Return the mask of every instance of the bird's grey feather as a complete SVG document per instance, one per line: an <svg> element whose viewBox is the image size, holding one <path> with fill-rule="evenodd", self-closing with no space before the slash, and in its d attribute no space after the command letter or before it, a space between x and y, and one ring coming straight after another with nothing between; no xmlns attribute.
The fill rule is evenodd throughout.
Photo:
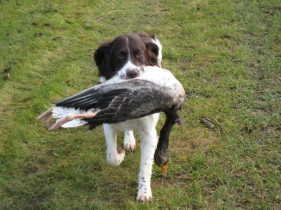
<svg viewBox="0 0 281 210"><path fill-rule="evenodd" d="M103 123L112 123L121 122L130 119L134 119L154 113L162 111L169 108L173 105L173 97L166 92L164 88L159 87L152 82L144 80L131 80L129 81L105 85L95 86L86 90L64 99L54 102L57 106L77 108L84 110L96 109L100 110L94 118L86 119L91 129Z"/></svg>

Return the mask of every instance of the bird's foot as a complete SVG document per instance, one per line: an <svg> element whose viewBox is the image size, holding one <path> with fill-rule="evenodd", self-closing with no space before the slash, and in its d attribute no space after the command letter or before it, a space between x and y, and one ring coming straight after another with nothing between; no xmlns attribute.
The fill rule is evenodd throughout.
<svg viewBox="0 0 281 210"><path fill-rule="evenodd" d="M120 165L123 160L124 160L125 154L125 150L123 148L119 147L117 149L118 154L117 152L117 155L113 155L112 153L107 154L107 160L111 165L116 166Z"/></svg>
<svg viewBox="0 0 281 210"><path fill-rule="evenodd" d="M88 112L83 114L79 114L69 115L57 120L57 121L48 128L49 131L52 131L57 129L64 124L75 119L79 118L83 118L87 119L92 118L96 116L96 113L94 113L90 111ZM39 115L38 119L40 117Z"/></svg>
<svg viewBox="0 0 281 210"><path fill-rule="evenodd" d="M143 185L138 191L137 198L136 197L137 201L141 202L145 202L153 200L152 199L152 193L150 187L147 187Z"/></svg>
<svg viewBox="0 0 281 210"><path fill-rule="evenodd" d="M135 150L136 148L136 142L135 138L133 134L133 131L127 131L125 132L124 143L124 148L126 151L130 151L131 152Z"/></svg>

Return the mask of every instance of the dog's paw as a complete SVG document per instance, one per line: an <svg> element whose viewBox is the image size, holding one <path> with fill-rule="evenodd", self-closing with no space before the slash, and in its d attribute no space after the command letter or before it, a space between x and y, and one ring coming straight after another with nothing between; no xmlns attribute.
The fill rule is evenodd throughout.
<svg viewBox="0 0 281 210"><path fill-rule="evenodd" d="M137 199L136 197L137 201L142 202L146 202L152 200L152 193L150 188L148 187L143 186L138 190Z"/></svg>
<svg viewBox="0 0 281 210"><path fill-rule="evenodd" d="M110 154L112 153L107 154L107 160L111 165L116 166L120 165L123 160L124 160L125 154L125 150L123 148L119 147L117 148L118 154L116 155Z"/></svg>
<svg viewBox="0 0 281 210"><path fill-rule="evenodd" d="M124 144L124 149L127 151L131 152L135 150L136 148L136 144L134 144L126 143L128 144Z"/></svg>
<svg viewBox="0 0 281 210"><path fill-rule="evenodd" d="M121 155L125 156L125 150L121 147L117 147L118 156L119 155L120 155L123 156Z"/></svg>
<svg viewBox="0 0 281 210"><path fill-rule="evenodd" d="M134 151L136 148L136 141L132 131L127 131L125 132L124 141L124 149L127 151Z"/></svg>
<svg viewBox="0 0 281 210"><path fill-rule="evenodd" d="M147 202L152 200L152 195L145 194L142 194L138 195L136 199L138 200L136 201L143 202Z"/></svg>

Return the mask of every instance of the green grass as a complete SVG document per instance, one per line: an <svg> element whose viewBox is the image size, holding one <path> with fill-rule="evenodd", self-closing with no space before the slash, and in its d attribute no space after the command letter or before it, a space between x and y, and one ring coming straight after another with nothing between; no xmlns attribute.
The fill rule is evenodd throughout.
<svg viewBox="0 0 281 210"><path fill-rule="evenodd" d="M280 15L281 3L276 0L236 1L208 0L172 1L168 0L144 1L122 0L104 1L100 0L90 1L16 1L1 0L0 5L0 186L0 209L113 209L117 208L138 209L160 208L251 209L281 209L280 144L280 112L280 81L281 46ZM110 167L105 160L105 146L102 128L98 128L90 132L85 128L81 128L48 132L42 123L34 119L49 106L51 101L64 97L95 84L98 80L97 71L92 58L94 52L100 43L121 34L135 31L154 33L163 44L163 66L172 71L185 87L189 98L181 114L184 125L174 127L171 136L170 152L171 158L168 177L162 178L160 169L155 165L152 178L153 203L140 204L135 201L140 157L139 144L136 152L128 153L120 167ZM200 123L201 116L210 119L216 126L211 130ZM3 71L10 67L9 76Z"/></svg>

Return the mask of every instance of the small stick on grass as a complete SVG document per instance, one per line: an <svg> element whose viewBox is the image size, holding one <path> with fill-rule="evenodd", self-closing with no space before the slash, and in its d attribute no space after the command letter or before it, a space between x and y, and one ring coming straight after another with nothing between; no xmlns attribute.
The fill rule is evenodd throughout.
<svg viewBox="0 0 281 210"><path fill-rule="evenodd" d="M210 129L214 129L215 125L209 120L205 118L200 118L200 122L204 125Z"/></svg>

